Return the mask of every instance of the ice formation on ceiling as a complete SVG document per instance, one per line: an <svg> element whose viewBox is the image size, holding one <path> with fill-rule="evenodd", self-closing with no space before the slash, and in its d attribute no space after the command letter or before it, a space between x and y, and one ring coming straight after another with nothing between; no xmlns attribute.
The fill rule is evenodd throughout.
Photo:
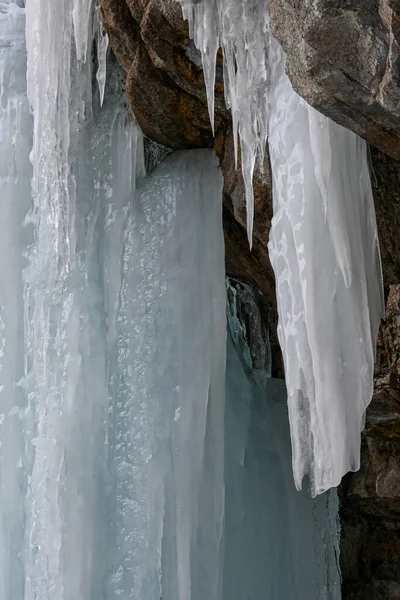
<svg viewBox="0 0 400 600"><path fill-rule="evenodd" d="M256 157L263 159L267 142L268 84L268 66L266 61L268 41L268 19L264 4L255 0L246 1L236 0L181 0L183 15L189 22L189 32L201 54L207 91L208 106L212 127L214 122L214 90L217 52L220 46L223 51L224 71L224 84L226 105L231 108L236 159L238 154L238 133L240 140L240 152L247 207L247 229L250 246L252 241L254 206L254 198L252 181Z"/></svg>
<svg viewBox="0 0 400 600"><path fill-rule="evenodd" d="M292 439L294 479L297 487L301 487L304 474L309 476L313 495L339 484L343 473L359 468L360 434L363 427L365 410L372 397L375 345L382 309L382 283L376 222L366 154L366 144L356 136L315 111L295 93L286 74L284 53L269 31L267 3L254 0L181 0L184 15L189 21L189 31L202 55L210 113L212 117L216 52L221 46L224 57L224 73L226 104L231 108L234 134L239 133L242 155L242 168L246 191L248 236L251 241L253 213L252 175L257 153L264 153L268 130L273 181L274 215L270 234L269 253L276 277L279 318L279 336L284 358Z"/></svg>

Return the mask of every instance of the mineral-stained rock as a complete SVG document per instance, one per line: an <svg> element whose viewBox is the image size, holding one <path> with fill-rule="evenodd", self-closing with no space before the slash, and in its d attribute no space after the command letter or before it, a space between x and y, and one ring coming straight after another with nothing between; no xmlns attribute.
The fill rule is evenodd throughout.
<svg viewBox="0 0 400 600"><path fill-rule="evenodd" d="M268 0L272 30L283 46L287 54L287 70L293 86L310 104L339 123L356 132L370 143L400 161L400 19L399 0Z"/></svg>

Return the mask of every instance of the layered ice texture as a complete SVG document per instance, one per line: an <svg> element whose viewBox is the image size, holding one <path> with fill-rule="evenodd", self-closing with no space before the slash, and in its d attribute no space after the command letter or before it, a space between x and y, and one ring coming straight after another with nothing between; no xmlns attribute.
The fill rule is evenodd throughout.
<svg viewBox="0 0 400 600"><path fill-rule="evenodd" d="M2 103L0 125L2 160L1 240L4 255L0 264L1 300L1 469L0 590L3 600L79 600L119 598L187 600L195 584L198 598L217 598L224 504L223 463L226 323L221 194L223 181L215 157L210 151L174 154L149 177L144 179L142 137L123 105L117 66L112 63L104 105L100 110L101 91L92 95L92 62L75 59L72 6L32 4L27 12L28 86L33 121L26 96L25 12L13 3L1 6L0 22L1 34Z"/></svg>
<svg viewBox="0 0 400 600"><path fill-rule="evenodd" d="M338 484L345 472L359 468L360 433L364 425L364 413L372 397L375 344L383 306L382 282L376 222L367 162L367 145L356 136L317 112L295 93L286 74L284 53L269 31L267 4L256 0L181 0L184 15L189 21L189 29L202 56L210 113L213 113L213 94L216 50L221 46L224 56L224 77L226 101L232 112L234 138L239 134L247 204L248 236L252 237L253 201L251 183L256 156L263 157L268 132L273 182L274 214L270 235L269 254L276 276L279 319L278 333L284 357L293 453L293 469L296 486L300 489L304 475L309 475L311 494L317 494Z"/></svg>

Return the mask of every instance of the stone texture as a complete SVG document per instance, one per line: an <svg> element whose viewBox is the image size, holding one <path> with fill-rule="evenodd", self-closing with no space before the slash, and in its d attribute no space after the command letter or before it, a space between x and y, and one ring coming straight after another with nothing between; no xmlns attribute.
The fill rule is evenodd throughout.
<svg viewBox="0 0 400 600"><path fill-rule="evenodd" d="M342 125L356 132L370 143L399 160L400 152L400 13L398 0L268 0L272 30L283 46L287 54L287 71L294 87L310 104Z"/></svg>
<svg viewBox="0 0 400 600"><path fill-rule="evenodd" d="M217 151L221 149L226 128L231 120L225 107L222 80L222 56L218 57L215 112L215 140L212 134L208 113L203 73L199 54L188 36L187 24L183 21L179 4L174 0L102 0L101 7L104 25L108 32L112 49L127 74L126 91L138 122L145 134L155 141L173 149L203 147L214 147Z"/></svg>
<svg viewBox="0 0 400 600"><path fill-rule="evenodd" d="M371 148L371 177L373 188L378 228L380 240L382 262L385 286L387 291L389 286L400 282L400 165L396 160L374 148Z"/></svg>
<svg viewBox="0 0 400 600"><path fill-rule="evenodd" d="M367 412L366 425L363 435L360 470L356 473L347 475L342 485L341 512L342 537L341 542L341 563L343 582L343 600L396 600L400 598L400 285L390 286L387 304L386 322L382 323L378 345L375 375L375 391L373 400Z"/></svg>

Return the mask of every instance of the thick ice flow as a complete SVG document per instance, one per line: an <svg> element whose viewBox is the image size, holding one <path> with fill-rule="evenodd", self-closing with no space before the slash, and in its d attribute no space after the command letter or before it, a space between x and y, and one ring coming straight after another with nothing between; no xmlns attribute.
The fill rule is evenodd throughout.
<svg viewBox="0 0 400 600"><path fill-rule="evenodd" d="M285 57L278 43L271 37L269 56L271 69L269 141L273 181L274 215L270 237L269 254L276 276L279 319L278 333L284 356L293 452L293 468L296 486L300 488L304 475L309 474L313 493L318 493L339 484L344 473L359 468L360 434L364 424L364 413L372 397L375 346L382 309L382 290L378 239L373 200L367 161L367 145L353 133L336 124L313 109L294 92L285 71Z"/></svg>
<svg viewBox="0 0 400 600"><path fill-rule="evenodd" d="M262 159L265 152L267 138L268 86L267 51L268 43L268 20L265 4L256 0L203 0L199 2L192 0L180 0L182 6L184 18L188 19L190 35L201 52L211 123L214 124L214 91L216 68L216 55L220 46L223 52L225 97L227 106L231 109L236 158L238 154L237 139L239 133L240 151L247 206L247 228L249 241L251 246L252 238L254 207L254 198L252 182L254 167L257 155Z"/></svg>
<svg viewBox="0 0 400 600"><path fill-rule="evenodd" d="M132 598L162 598L166 600L217 599L218 569L223 519L223 440L225 341L225 304L223 247L220 198L222 183L215 158L209 151L172 154L139 187L134 208L127 214L123 240L123 279L119 288L118 315L115 325L115 365L111 369L116 410L114 425L116 507L113 591L115 595Z"/></svg>

